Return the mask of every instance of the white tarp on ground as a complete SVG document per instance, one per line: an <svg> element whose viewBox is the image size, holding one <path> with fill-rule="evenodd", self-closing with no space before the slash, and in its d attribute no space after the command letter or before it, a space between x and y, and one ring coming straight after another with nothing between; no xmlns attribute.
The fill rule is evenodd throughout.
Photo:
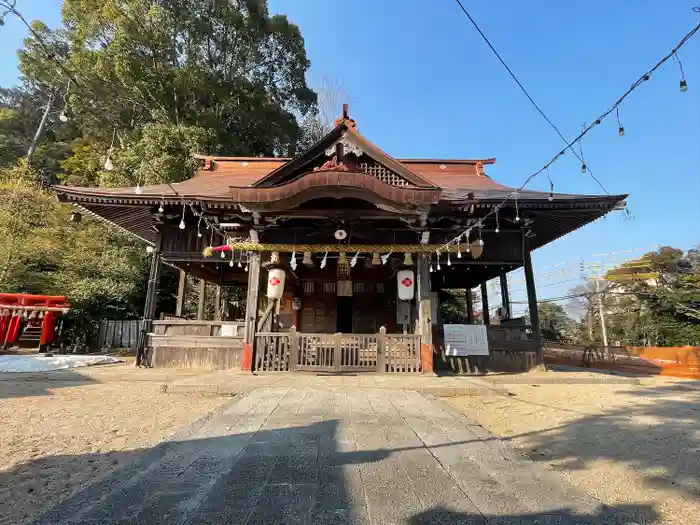
<svg viewBox="0 0 700 525"><path fill-rule="evenodd" d="M50 357L46 357L38 355L10 355L6 356L0 356L0 373L13 372L19 373L24 372L41 372L74 368L100 364L107 364L120 362L120 360L112 356L92 355L59 355Z"/></svg>

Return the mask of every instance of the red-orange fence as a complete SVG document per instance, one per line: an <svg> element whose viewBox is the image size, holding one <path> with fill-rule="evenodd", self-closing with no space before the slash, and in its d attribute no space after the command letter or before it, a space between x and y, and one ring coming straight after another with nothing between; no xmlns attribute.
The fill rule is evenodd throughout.
<svg viewBox="0 0 700 525"><path fill-rule="evenodd" d="M700 347L687 346L683 347L607 347L588 347L581 345L569 345L549 342L545 346L545 364L592 368L644 375L660 375L687 378L700 379Z"/></svg>

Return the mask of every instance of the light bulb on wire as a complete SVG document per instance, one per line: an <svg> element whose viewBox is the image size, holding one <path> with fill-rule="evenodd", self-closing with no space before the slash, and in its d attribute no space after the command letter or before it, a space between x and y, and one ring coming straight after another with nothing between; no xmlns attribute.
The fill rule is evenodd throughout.
<svg viewBox="0 0 700 525"><path fill-rule="evenodd" d="M113 150L116 137L116 126L113 130L113 134L111 143L107 153L107 157L103 168L107 171L113 171L114 167L111 157Z"/></svg>
<svg viewBox="0 0 700 525"><path fill-rule="evenodd" d="M581 168L581 173L583 174L587 173L587 169L588 169L586 164L584 163L582 163Z"/></svg>
<svg viewBox="0 0 700 525"><path fill-rule="evenodd" d="M617 106L616 109L616 115L618 126L618 135L620 136L624 136L625 132L624 127L621 123L619 115L619 106Z"/></svg>
<svg viewBox="0 0 700 525"><path fill-rule="evenodd" d="M64 123L68 122L69 119L65 112L61 112L59 116L59 120Z"/></svg>
<svg viewBox="0 0 700 525"><path fill-rule="evenodd" d="M231 253L231 258L229 264L230 267L234 267L234 255L232 250Z"/></svg>
<svg viewBox="0 0 700 525"><path fill-rule="evenodd" d="M183 201L183 208L182 213L181 220L179 224L179 229L183 230L186 228L185 219L186 207L185 209L185 204Z"/></svg>
<svg viewBox="0 0 700 525"><path fill-rule="evenodd" d="M439 252L440 251L436 252L436 257L437 261L436 270L440 271L441 269L440 260L440 256Z"/></svg>
<svg viewBox="0 0 700 525"><path fill-rule="evenodd" d="M688 89L687 81L686 81L682 64L676 52L674 50L673 55L679 66L681 75L680 86L680 92L686 92Z"/></svg>

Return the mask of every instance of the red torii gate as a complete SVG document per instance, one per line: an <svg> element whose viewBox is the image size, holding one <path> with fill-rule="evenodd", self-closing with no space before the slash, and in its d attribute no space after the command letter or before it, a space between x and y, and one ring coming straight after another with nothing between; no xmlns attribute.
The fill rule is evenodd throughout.
<svg viewBox="0 0 700 525"><path fill-rule="evenodd" d="M18 339L21 326L22 318L33 313L42 316L40 344L39 351L46 351L55 338L55 331L56 319L60 314L69 312L70 307L65 296L52 296L6 293L0 293L0 339L3 343L3 348L7 348L8 345L16 343Z"/></svg>

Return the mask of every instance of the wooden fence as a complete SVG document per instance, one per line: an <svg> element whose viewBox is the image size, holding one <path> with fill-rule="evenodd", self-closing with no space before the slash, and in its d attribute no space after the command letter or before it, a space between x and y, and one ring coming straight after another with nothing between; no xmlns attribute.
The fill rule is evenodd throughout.
<svg viewBox="0 0 700 525"><path fill-rule="evenodd" d="M98 348L128 348L135 349L137 345L140 330L142 326L143 320L101 320L98 335Z"/></svg>
<svg viewBox="0 0 700 525"><path fill-rule="evenodd" d="M420 335L409 335L387 334L383 328L379 334L345 334L297 333L293 327L290 332L280 333L265 332L256 334L255 349L255 370L260 371L307 371L330 372L370 371L375 372L406 372L413 373L420 372Z"/></svg>

